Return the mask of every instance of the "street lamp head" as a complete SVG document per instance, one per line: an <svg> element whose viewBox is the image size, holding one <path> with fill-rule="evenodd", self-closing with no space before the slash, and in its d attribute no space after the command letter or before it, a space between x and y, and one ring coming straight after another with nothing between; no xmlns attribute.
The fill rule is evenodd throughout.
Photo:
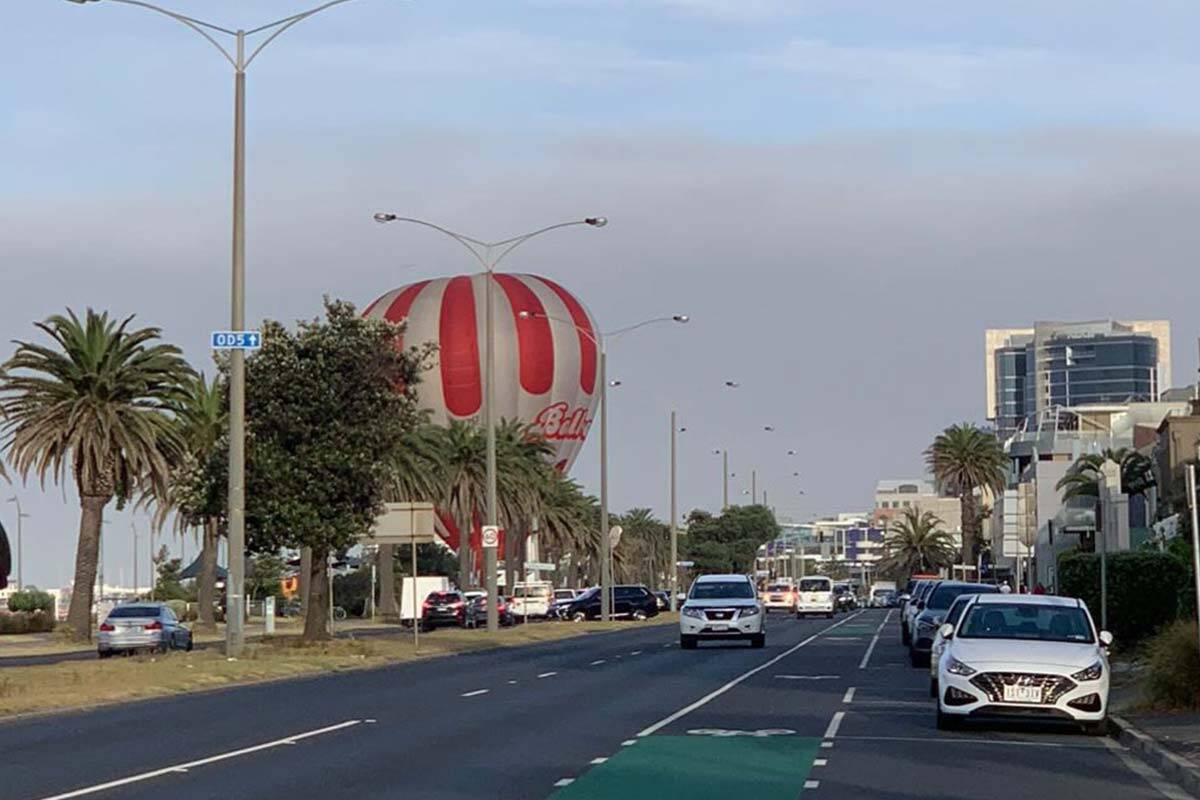
<svg viewBox="0 0 1200 800"><path fill-rule="evenodd" d="M605 227L608 223L607 217L591 217L583 219L587 225L598 228Z"/></svg>
<svg viewBox="0 0 1200 800"><path fill-rule="evenodd" d="M398 218L397 214L380 212L373 215L373 219L378 223L386 223L394 221ZM80 0L72 0L72 2L77 2Z"/></svg>
<svg viewBox="0 0 1200 800"><path fill-rule="evenodd" d="M681 432L686 432L687 430L686 426L682 426L678 428L678 432L683 433Z"/></svg>
<svg viewBox="0 0 1200 800"><path fill-rule="evenodd" d="M730 380L724 382L724 386L731 388L738 388L740 385L740 383Z"/></svg>
<svg viewBox="0 0 1200 800"><path fill-rule="evenodd" d="M672 317L673 321L680 323L687 323L690 319L689 315L684 315L675 315Z"/></svg>
<svg viewBox="0 0 1200 800"><path fill-rule="evenodd" d="M623 384L621 380L612 380L610 381L609 382L609 386L616 387L617 387Z"/></svg>
<svg viewBox="0 0 1200 800"><path fill-rule="evenodd" d="M796 451L793 449L791 449L787 451L788 456L796 455Z"/></svg>
<svg viewBox="0 0 1200 800"><path fill-rule="evenodd" d="M715 449L711 452L716 455L720 455L723 451L719 449Z"/></svg>
<svg viewBox="0 0 1200 800"><path fill-rule="evenodd" d="M773 426L769 425L765 425L763 429L768 432L773 432L774 430Z"/></svg>

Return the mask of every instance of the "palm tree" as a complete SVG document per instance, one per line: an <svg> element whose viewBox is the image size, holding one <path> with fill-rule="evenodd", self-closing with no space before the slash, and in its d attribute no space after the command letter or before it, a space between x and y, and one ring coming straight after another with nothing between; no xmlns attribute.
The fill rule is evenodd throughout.
<svg viewBox="0 0 1200 800"><path fill-rule="evenodd" d="M887 556L881 563L881 567L885 572L899 576L906 576L921 572L933 571L954 563L955 552L952 537L939 527L944 522L931 512L921 512L915 508L904 508L902 518L888 526L886 537Z"/></svg>
<svg viewBox="0 0 1200 800"><path fill-rule="evenodd" d="M959 497L962 521L962 564L974 565L982 518L979 512L975 495L976 490L989 490L995 493L1002 491L1006 483L1007 458L999 441L987 431L968 423L949 426L939 435L925 452L926 462L940 489Z"/></svg>
<svg viewBox="0 0 1200 800"><path fill-rule="evenodd" d="M669 574L668 568L670 540L668 526L654 516L649 508L634 508L619 517L616 522L624 528L624 533L614 553L614 567L618 580L645 584L653 588L660 586L665 575Z"/></svg>
<svg viewBox="0 0 1200 800"><path fill-rule="evenodd" d="M177 347L159 342L160 328L128 329L133 317L119 321L89 308L82 322L70 309L35 325L53 340L53 347L23 341L1 371L0 406L5 416L2 444L15 471L25 478L34 471L44 484L47 474L60 484L69 467L81 500L81 517L72 595L67 623L80 638L90 638L92 599L103 510L114 497L123 502L146 487L164 494L171 465L184 446L168 412L184 396L180 385L193 374Z"/></svg>
<svg viewBox="0 0 1200 800"><path fill-rule="evenodd" d="M569 559L568 584L573 587L585 582L600 547L599 518L599 504L595 496L585 495L577 483L553 470L553 475L545 486L542 501L541 529L544 554L556 562Z"/></svg>

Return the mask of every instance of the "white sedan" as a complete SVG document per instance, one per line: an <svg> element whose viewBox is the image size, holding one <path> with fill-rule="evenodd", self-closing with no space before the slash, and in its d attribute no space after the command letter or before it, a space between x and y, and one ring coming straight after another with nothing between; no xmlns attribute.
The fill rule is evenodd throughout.
<svg viewBox="0 0 1200 800"><path fill-rule="evenodd" d="M938 663L937 727L950 730L967 718L989 718L1063 720L1079 723L1087 733L1099 735L1106 731L1109 679L1107 649L1113 638L1107 631L1097 632L1087 607L1079 599L1040 595L1020 596L999 594L978 596L954 626L947 624L940 631L948 642Z"/></svg>

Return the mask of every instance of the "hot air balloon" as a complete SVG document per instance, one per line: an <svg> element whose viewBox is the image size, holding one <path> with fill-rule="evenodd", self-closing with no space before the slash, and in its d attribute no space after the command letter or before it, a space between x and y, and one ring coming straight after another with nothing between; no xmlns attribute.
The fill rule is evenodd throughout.
<svg viewBox="0 0 1200 800"><path fill-rule="evenodd" d="M495 342L495 420L516 420L527 424L552 447L554 467L566 473L582 448L598 402L598 329L592 316L578 299L555 282L536 275L491 273L494 283L493 302ZM435 367L424 374L416 389L420 407L430 410L433 423L476 418L482 421L484 396L486 288L487 273L420 281L388 292L368 305L363 316L406 323L403 345L433 342L438 345ZM450 546L457 549L457 531L452 531Z"/></svg>

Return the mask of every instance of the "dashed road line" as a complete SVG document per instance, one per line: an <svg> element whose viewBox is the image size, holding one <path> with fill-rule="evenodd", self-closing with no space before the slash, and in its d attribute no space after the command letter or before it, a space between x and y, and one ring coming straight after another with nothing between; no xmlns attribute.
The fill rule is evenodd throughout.
<svg viewBox="0 0 1200 800"><path fill-rule="evenodd" d="M593 666L594 666L606 663L606 659L598 659L593 661L588 665Z"/></svg>
<svg viewBox="0 0 1200 800"><path fill-rule="evenodd" d="M795 680L836 680L840 678L840 676L834 675L805 675L779 674L774 676L776 679Z"/></svg>
<svg viewBox="0 0 1200 800"><path fill-rule="evenodd" d="M854 696L856 691L856 687L851 687L847 689L842 701L845 704L849 704L853 702Z"/></svg>
<svg viewBox="0 0 1200 800"><path fill-rule="evenodd" d="M636 656L642 654L643 651L639 650L635 650L637 651L633 651L629 654L632 656Z"/></svg>
<svg viewBox="0 0 1200 800"><path fill-rule="evenodd" d="M825 749L829 749L834 747L834 742L830 741L823 741L820 746Z"/></svg>
<svg viewBox="0 0 1200 800"><path fill-rule="evenodd" d="M634 739L630 739L622 742L622 746L631 746L637 744L638 740Z"/></svg>
<svg viewBox="0 0 1200 800"><path fill-rule="evenodd" d="M597 765L602 764L608 760L608 757L599 757L592 759L590 763L593 765Z"/></svg>
<svg viewBox="0 0 1200 800"><path fill-rule="evenodd" d="M1149 766L1130 754L1121 746L1106 737L1104 743L1124 764L1127 768L1140 776L1152 787L1162 795L1170 800L1186 800L1191 796L1178 787L1168 782L1161 773Z"/></svg>
<svg viewBox="0 0 1200 800"><path fill-rule="evenodd" d="M571 778L563 778L555 782L554 786L559 788L567 786L574 782L575 778Z"/></svg>
<svg viewBox="0 0 1200 800"><path fill-rule="evenodd" d="M816 758L813 763L814 767L822 767L827 766L828 760L823 758Z"/></svg>
<svg viewBox="0 0 1200 800"><path fill-rule="evenodd" d="M555 671L550 671L543 673L537 675L537 678L541 679L551 677L559 674Z"/></svg>
<svg viewBox="0 0 1200 800"><path fill-rule="evenodd" d="M820 780L806 780L804 784L804 789L815 789L819 788L820 784Z"/></svg>
<svg viewBox="0 0 1200 800"><path fill-rule="evenodd" d="M838 730L845 715L844 711L835 712L822 738L829 739L836 738Z"/></svg>
<svg viewBox="0 0 1200 800"><path fill-rule="evenodd" d="M466 698L482 695L487 693L491 690L487 689L479 689L463 693L459 696Z"/></svg>
<svg viewBox="0 0 1200 800"><path fill-rule="evenodd" d="M874 635L862 660L859 665L859 669L866 669L870 658L878 642L883 630L891 616L892 609L889 610L877 628Z"/></svg>

